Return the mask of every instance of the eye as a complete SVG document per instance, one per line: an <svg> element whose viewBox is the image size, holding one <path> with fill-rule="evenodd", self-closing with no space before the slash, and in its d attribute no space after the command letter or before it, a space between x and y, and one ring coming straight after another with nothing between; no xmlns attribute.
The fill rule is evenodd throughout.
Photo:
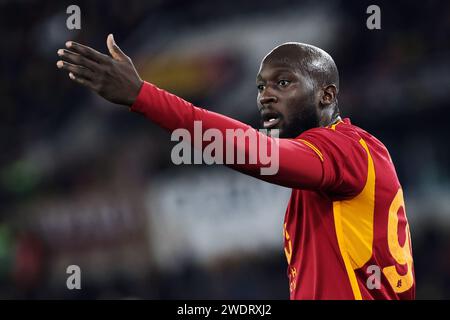
<svg viewBox="0 0 450 320"><path fill-rule="evenodd" d="M280 80L279 82L278 80L278 85L283 86L281 87L285 87L288 86L291 82L288 80Z"/></svg>
<svg viewBox="0 0 450 320"><path fill-rule="evenodd" d="M264 90L265 86L262 84L261 84L257 85L258 92L259 91L260 91Z"/></svg>

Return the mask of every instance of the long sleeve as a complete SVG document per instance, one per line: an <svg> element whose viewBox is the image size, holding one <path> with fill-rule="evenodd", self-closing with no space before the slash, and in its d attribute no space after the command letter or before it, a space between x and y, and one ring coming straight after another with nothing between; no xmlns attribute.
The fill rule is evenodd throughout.
<svg viewBox="0 0 450 320"><path fill-rule="evenodd" d="M323 173L323 160L318 152L309 144L304 142L300 139L281 139L270 137L243 123L222 115L197 107L177 96L156 87L145 81L135 102L129 110L142 114L156 124L170 132L180 128L188 130L190 134L194 136L194 122L200 121L203 132L209 129L219 130L221 134L224 155L226 159L228 150L233 150L235 156L241 152L249 159L252 151L252 146L248 140L236 139L226 139L228 130L240 130L253 134L256 138L256 142L258 146L265 144L269 155L274 156L271 152L273 146L277 146L278 154L278 159L273 158L278 162L278 169L275 174L267 175L261 174L261 169L270 166L258 155L254 163L247 161L243 164L234 162L228 166L238 171L268 182L291 188L308 189L318 189L322 185ZM209 142L202 141L202 147L205 148Z"/></svg>

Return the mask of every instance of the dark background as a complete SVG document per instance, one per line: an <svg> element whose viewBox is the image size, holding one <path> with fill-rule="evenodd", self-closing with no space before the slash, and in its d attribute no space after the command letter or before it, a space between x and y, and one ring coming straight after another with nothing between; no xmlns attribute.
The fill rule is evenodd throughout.
<svg viewBox="0 0 450 320"><path fill-rule="evenodd" d="M134 61L142 77L199 105L257 126L255 77L261 59L272 47L287 41L307 42L322 48L332 55L339 67L341 84L339 103L342 114L383 141L390 151L405 193L406 208L411 228L417 286L417 299L450 299L450 222L448 128L450 87L450 2L446 1L242 1L23 1L0 1L1 68L0 86L0 298L66 298L121 298L288 299L288 287L282 245L282 223L289 190L263 183L222 168L203 166L176 167L170 160L171 141L169 135L143 118L106 102L70 81L65 73L56 70L57 49L63 47L66 40L76 40L106 53L106 35L113 33L118 44ZM74 263L82 269L82 290L66 289L66 268ZM381 30L368 30L366 9L372 3L381 7ZM66 8L73 3L81 8L81 30L68 30Z"/></svg>

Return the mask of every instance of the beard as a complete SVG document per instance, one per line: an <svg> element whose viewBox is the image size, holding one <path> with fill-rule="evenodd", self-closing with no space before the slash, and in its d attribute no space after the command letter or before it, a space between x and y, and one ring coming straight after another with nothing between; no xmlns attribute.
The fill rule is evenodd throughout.
<svg viewBox="0 0 450 320"><path fill-rule="evenodd" d="M314 103L310 102L310 103L305 104L299 109L297 113L293 114L287 118L285 118L285 124L280 132L280 138L295 138L305 131L314 128L319 127L319 121L320 121L317 109Z"/></svg>

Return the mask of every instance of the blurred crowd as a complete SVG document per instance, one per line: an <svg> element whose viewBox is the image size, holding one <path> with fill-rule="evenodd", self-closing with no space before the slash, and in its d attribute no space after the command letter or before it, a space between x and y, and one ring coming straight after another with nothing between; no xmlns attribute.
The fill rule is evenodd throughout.
<svg viewBox="0 0 450 320"><path fill-rule="evenodd" d="M273 230L274 239L254 233L255 242L265 242L262 247L252 244L240 250L224 249L214 256L208 252L219 250L211 242L226 242L228 237L240 242L248 242L238 234L222 232L223 238L201 240L177 230L176 219L195 220L195 207L201 213L206 204L192 196L188 187L179 191L188 195L180 199L166 191L164 200L158 187L176 177L187 177L198 195L207 194L212 186L196 181L197 172L214 172L225 180L230 171L216 171L212 168L178 168L170 162L170 135L139 116L106 102L70 81L67 76L56 69L57 51L70 38L106 53L106 35L113 32L117 42L134 61L142 77L178 94L200 106L232 116L257 127L255 75L261 58L274 46L288 40L317 44L333 56L339 68L341 83L339 103L342 115L379 138L389 149L403 187L411 230L417 285L417 299L450 299L450 185L448 140L450 129L446 122L450 117L448 103L450 96L450 1L376 1L381 9L381 30L366 29L368 1L291 1L191 1L169 0L139 1L78 1L81 12L81 30L67 30L66 25L68 1L0 1L1 66L0 89L2 104L0 116L0 298L62 298L73 299L134 298L152 299L185 298L288 299L286 265L282 248L282 222L287 190L280 190L278 224L261 226ZM226 216L228 211L244 212L252 208L255 217L271 216L255 204L261 202L256 191L242 199L242 187L236 186L228 193L219 194L226 221L239 221L237 216ZM66 286L66 266L78 264L83 272L83 290L68 290ZM183 247L171 256L172 244L192 238L193 247ZM191 198L191 209L171 216L169 210L182 210ZM257 182L245 177L243 185L254 186ZM167 221L157 218L161 212L169 212ZM204 227L214 229L218 226L205 220ZM153 230L159 229L166 233L159 238Z"/></svg>

